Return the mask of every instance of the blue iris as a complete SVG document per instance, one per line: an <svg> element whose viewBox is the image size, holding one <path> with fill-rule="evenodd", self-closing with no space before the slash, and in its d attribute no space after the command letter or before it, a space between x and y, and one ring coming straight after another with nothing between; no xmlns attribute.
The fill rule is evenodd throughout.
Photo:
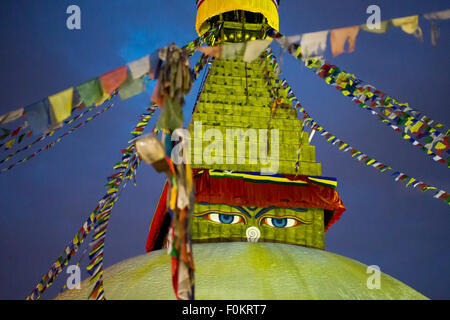
<svg viewBox="0 0 450 320"><path fill-rule="evenodd" d="M224 224L231 224L233 222L234 218L234 216L232 215L219 214L219 221Z"/></svg>
<svg viewBox="0 0 450 320"><path fill-rule="evenodd" d="M272 222L274 226L278 228L282 228L286 227L287 223L287 219L285 218L272 218Z"/></svg>

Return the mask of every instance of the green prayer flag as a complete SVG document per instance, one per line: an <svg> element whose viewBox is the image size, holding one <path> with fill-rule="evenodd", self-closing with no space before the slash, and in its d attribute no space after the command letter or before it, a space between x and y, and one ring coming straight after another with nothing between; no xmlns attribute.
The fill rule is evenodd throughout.
<svg viewBox="0 0 450 320"><path fill-rule="evenodd" d="M121 85L119 89L119 93L121 100L125 100L130 98L143 92L146 90L143 78L133 79L129 71L128 73L127 80Z"/></svg>
<svg viewBox="0 0 450 320"><path fill-rule="evenodd" d="M86 107L93 105L102 98L103 95L103 91L100 82L98 78L95 78L76 87L80 96Z"/></svg>

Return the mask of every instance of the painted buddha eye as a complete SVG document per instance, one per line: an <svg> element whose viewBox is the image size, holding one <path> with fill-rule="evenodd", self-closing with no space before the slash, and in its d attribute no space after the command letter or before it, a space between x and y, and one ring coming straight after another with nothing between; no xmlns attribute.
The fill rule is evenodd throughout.
<svg viewBox="0 0 450 320"><path fill-rule="evenodd" d="M280 228L289 228L297 226L302 223L301 222L295 219L291 218L276 218L266 217L268 218L263 218L261 221L261 225L267 225L271 227Z"/></svg>
<svg viewBox="0 0 450 320"><path fill-rule="evenodd" d="M204 217L213 222L224 224L236 224L240 223L244 221L242 217L238 215L227 214L215 213L210 213Z"/></svg>
<svg viewBox="0 0 450 320"><path fill-rule="evenodd" d="M203 218L215 223L224 224L229 224L229 225L241 223L247 224L247 219L243 216L238 213L234 212L227 212L215 210L209 210L201 212L197 213L193 213L195 217Z"/></svg>

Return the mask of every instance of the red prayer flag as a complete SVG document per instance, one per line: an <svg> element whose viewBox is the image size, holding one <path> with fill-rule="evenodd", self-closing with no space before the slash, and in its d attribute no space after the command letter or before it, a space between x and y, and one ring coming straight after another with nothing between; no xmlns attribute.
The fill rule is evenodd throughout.
<svg viewBox="0 0 450 320"><path fill-rule="evenodd" d="M127 78L127 67L125 66L121 66L123 67L118 68L99 77L103 88L105 92L109 94L111 93L118 88L121 84L125 82Z"/></svg>

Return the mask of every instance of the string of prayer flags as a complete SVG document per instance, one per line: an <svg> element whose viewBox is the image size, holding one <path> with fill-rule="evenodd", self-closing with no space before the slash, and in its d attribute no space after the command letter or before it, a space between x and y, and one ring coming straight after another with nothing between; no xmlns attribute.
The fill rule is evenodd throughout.
<svg viewBox="0 0 450 320"><path fill-rule="evenodd" d="M85 125L92 120L96 118L101 114L106 111L112 108L113 104L106 106L106 108L98 112L93 116L86 119L87 120L78 124L73 128L61 136L55 141L45 146L33 153L29 156L21 160L14 163L8 167L1 170L0 173L1 174L14 168L18 165L22 164L38 155L41 152L49 150L62 141L64 137L75 132L79 128ZM0 161L0 164L7 162L11 157L17 154L22 151L29 149L34 144L43 140L47 137L53 134L58 129L54 129L51 133L45 134L41 137L31 144L23 148L18 150L4 159Z"/></svg>
<svg viewBox="0 0 450 320"><path fill-rule="evenodd" d="M414 15L416 16L412 16L406 17L393 19L391 20L393 25L397 27L401 27L402 30L407 33L413 35L417 38L423 39L422 38L423 34L422 30L419 25L419 15Z"/></svg>
<svg viewBox="0 0 450 320"><path fill-rule="evenodd" d="M442 123L435 121L421 113L421 112L410 107L408 103L401 103L384 93L376 89L374 86L365 84L353 74L343 71L336 66L317 58L311 59L304 59L302 54L293 54L289 51L298 60L302 59L307 67L311 69L321 78L325 80L327 84L332 85L344 95L350 98L362 108L367 110L381 121L400 134L404 140L407 140L425 152L436 162L444 163L450 168L450 143L449 145L450 131ZM277 33L279 38L284 38L281 34Z"/></svg>
<svg viewBox="0 0 450 320"><path fill-rule="evenodd" d="M416 37L422 39L423 32L419 25L419 15L405 17L388 20L373 24L366 24L316 32L308 33L287 37L282 37L281 34L274 29L270 29L265 33L270 37L275 38L285 50L290 51L289 46L300 41L300 46L302 50L303 59L307 59L322 58L327 46L327 40L328 34L330 34L331 50L334 57L345 52L349 53L354 51L359 29L371 33L382 34L386 33L391 26L400 27L403 31ZM436 45L439 34L439 28L436 21L450 19L450 9L442 11L422 15L426 18L432 21L432 44ZM345 49L345 43L348 43L348 50Z"/></svg>
<svg viewBox="0 0 450 320"><path fill-rule="evenodd" d="M103 263L104 245L110 218L113 206L117 201L120 194L119 189L122 184L124 189L128 180L134 180L139 163L139 159L136 152L135 140L133 139L130 145L125 149L121 150L122 156L122 160L114 166L114 169L119 171L108 178L108 182L105 186L108 188L102 203L98 206L94 212L95 216L94 234L90 243L91 249L89 256L90 262L87 268L90 278L89 284L95 284L88 298L99 300L104 300L105 296L103 282ZM157 110L157 106L153 105L142 114L137 125L132 132L133 138L139 137L147 126L152 116Z"/></svg>
<svg viewBox="0 0 450 320"><path fill-rule="evenodd" d="M70 119L67 119L60 123L56 123L55 114L56 113L52 110L53 104L50 109L51 129L47 128L42 135L42 136L33 142L22 148L17 150L0 161L0 165L1 164L6 162L19 153L27 150L37 143L38 143L51 136L65 125L70 125L75 121L81 118L86 114L91 111L94 107L92 107L86 111ZM11 149L14 144L18 145L23 141L25 137L31 137L33 132L30 130L25 133L23 133L19 136L17 140L13 139L15 141L9 141L6 143L0 144L0 148L4 145L6 146L5 150ZM72 107L75 106L75 108L81 110L84 105L80 101L77 90L73 91ZM19 132L29 126L28 122L24 122L26 123L12 132L9 130L2 128L3 132L11 132L11 137L17 136ZM66 110L70 109L68 108L69 102L66 106ZM116 93L113 93L112 97L116 95ZM70 94L67 94L67 97L70 97ZM62 101L66 100L63 97ZM65 90L70 92L70 90ZM0 139L4 137L2 136Z"/></svg>
<svg viewBox="0 0 450 320"><path fill-rule="evenodd" d="M148 74L150 80L157 79L162 62L159 56L159 49L153 53L119 68L72 88L59 93L25 108L21 108L0 116L0 125L6 124L14 121L26 115L27 111L31 109L33 121L32 128L37 128L32 132L39 134L50 128L57 126L58 124L69 117L71 112L75 108L81 108L83 105L87 107L94 105L99 106L109 98L111 93L126 83L121 95L122 99L126 99L144 91L140 82L135 82L127 81L130 77L127 71L127 65L133 80L138 80ZM210 30L200 37L190 42L185 47L190 57L198 47L203 43L211 44L222 27L222 25ZM48 106L48 121L45 120L45 114ZM69 112L69 104L71 98L72 100L72 107Z"/></svg>
<svg viewBox="0 0 450 320"><path fill-rule="evenodd" d="M29 149L36 144L44 140L49 137L53 136L56 131L60 130L63 126L60 126L44 134L33 142L22 148L17 150L9 155L5 158L1 160L0 159L0 164L2 164L8 161L13 157L20 153ZM69 125L71 124L77 120L82 118L96 107L94 106L79 114L73 118L72 119L68 119L64 121L64 125ZM18 143L20 143L23 138L22 134L21 136L22 138L19 137L19 139ZM25 135L30 136L31 136L31 131L30 131Z"/></svg>
<svg viewBox="0 0 450 320"><path fill-rule="evenodd" d="M366 165L374 168L383 173L394 169L393 168L367 155L341 140L321 126L309 115L296 96L294 94L292 101L292 105L301 113L303 113L304 126L308 126L322 136L330 143L338 147L341 151L350 153L353 158ZM396 172L392 175L396 181L406 182L405 187L407 187L418 180L400 172ZM440 190L435 193L434 198L443 200L450 205L450 193ZM438 190L434 187L419 181L412 186L424 192L428 190ZM270 48L266 50L267 54L273 56L269 59L267 59L271 64L274 69L277 66L272 62L276 60L271 49ZM284 78L282 81L284 90L293 91L287 82Z"/></svg>
<svg viewBox="0 0 450 320"><path fill-rule="evenodd" d="M50 287L59 274L68 263L78 250L87 235L91 230L91 226L93 222L94 216L92 213L88 219L82 226L79 232L75 236L68 246L67 245L63 252L58 258L52 265L47 273L42 277L40 281L32 291L26 300L38 300L48 287Z"/></svg>
<svg viewBox="0 0 450 320"><path fill-rule="evenodd" d="M82 226L73 239L66 247L62 254L50 268L50 270L44 275L28 297L27 300L35 300L39 299L49 286L50 287L59 274L63 271L64 266L67 266L70 260L77 252L90 232L95 229L95 226L103 223L109 219L109 215L114 205L118 200L120 192L108 193L111 187L108 187L108 192L98 203L97 207ZM108 181L115 181L117 184L117 191L125 180L135 177L135 172L130 174L131 170L127 170L127 168L123 168L108 178ZM103 273L97 273L98 280L95 284L91 297L98 299L104 299L103 281L101 277ZM156 108L149 107L141 117L145 117L150 110L152 115ZM99 255L103 253L103 247L97 246L96 254ZM133 146L134 142L129 145L126 150L131 150ZM101 260L96 257L91 256L97 262ZM126 186L126 182L122 189Z"/></svg>
<svg viewBox="0 0 450 320"><path fill-rule="evenodd" d="M252 40L245 43L227 44L223 45L219 45L212 47L200 47L196 49L205 55L219 59L233 59L237 57L243 55L243 61L249 63L253 61L259 57L266 49L270 44L272 40Z"/></svg>
<svg viewBox="0 0 450 320"><path fill-rule="evenodd" d="M345 52L350 53L355 50L356 38L359 32L359 26L352 26L354 27L341 28L332 30L330 33L331 50L334 58L335 57ZM344 48L348 42L348 49Z"/></svg>
<svg viewBox="0 0 450 320"><path fill-rule="evenodd" d="M415 110L409 107L408 103L400 103L370 85L363 85L361 80L357 79L355 76L342 71L337 67L321 61L309 61L306 66L315 70L315 72L329 84L334 86L344 95L350 98L362 108L368 111L379 120L386 124L395 131L401 134L402 138L410 142L432 157L434 161L446 164L450 167L450 145L448 145L448 139L450 131L445 128L443 124L435 121ZM445 157L444 152L447 153L447 159L442 157Z"/></svg>

